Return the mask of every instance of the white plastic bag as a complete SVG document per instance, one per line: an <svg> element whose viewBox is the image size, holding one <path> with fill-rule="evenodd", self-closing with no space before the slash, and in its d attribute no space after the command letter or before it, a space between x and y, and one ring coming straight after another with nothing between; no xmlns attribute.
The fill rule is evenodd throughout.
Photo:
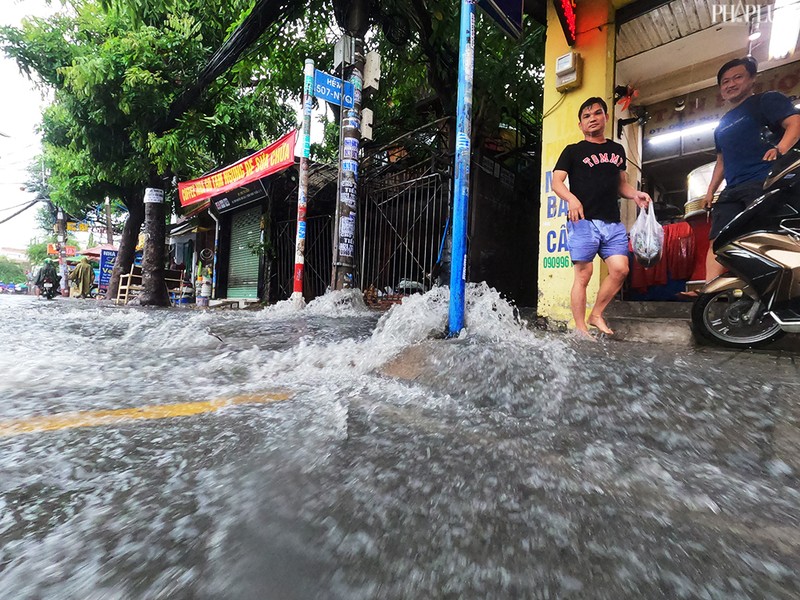
<svg viewBox="0 0 800 600"><path fill-rule="evenodd" d="M654 266L661 260L664 234L663 227L657 222L652 203L647 208L641 210L630 232L633 251L639 263L646 268Z"/></svg>

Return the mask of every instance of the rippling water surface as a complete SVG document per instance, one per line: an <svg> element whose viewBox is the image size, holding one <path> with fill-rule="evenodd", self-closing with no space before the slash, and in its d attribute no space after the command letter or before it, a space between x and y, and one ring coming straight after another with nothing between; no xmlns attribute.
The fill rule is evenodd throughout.
<svg viewBox="0 0 800 600"><path fill-rule="evenodd" d="M0 296L0 425L37 416L287 393L289 401L237 405L191 417L133 421L0 437L0 598L357 599L388 598L800 598L799 369L790 355L707 352L620 342L591 343L528 330L494 291L475 285L469 292L469 331L456 340L436 339L446 323L447 291L433 290L379 316L348 295L331 295L300 309L284 303L261 311L150 310L99 306L94 303Z"/></svg>

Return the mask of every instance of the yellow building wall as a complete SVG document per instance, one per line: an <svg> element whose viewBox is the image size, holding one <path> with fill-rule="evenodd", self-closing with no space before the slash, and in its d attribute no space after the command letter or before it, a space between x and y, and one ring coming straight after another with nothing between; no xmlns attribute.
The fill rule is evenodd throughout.
<svg viewBox="0 0 800 600"><path fill-rule="evenodd" d="M582 102L592 96L602 97L607 103L611 117L613 110L615 27L613 23L614 7L606 0L578 0L576 8L577 20L577 43L571 49L567 44L552 2L548 2L544 103L542 162L539 245L538 314L547 317L551 324L568 323L573 327L569 298L573 275L573 271L566 245L566 203L561 201L551 190L552 169L565 146L582 140L583 136L579 129L577 111ZM578 52L582 60L582 84L562 94L555 89L555 63L557 58L572 50ZM597 258L593 278L587 291L590 308L606 266ZM612 118L605 135L612 139Z"/></svg>

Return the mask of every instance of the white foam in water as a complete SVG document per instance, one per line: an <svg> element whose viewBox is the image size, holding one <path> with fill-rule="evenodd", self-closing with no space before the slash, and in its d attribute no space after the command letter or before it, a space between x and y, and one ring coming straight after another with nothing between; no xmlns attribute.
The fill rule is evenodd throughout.
<svg viewBox="0 0 800 600"><path fill-rule="evenodd" d="M331 317L361 316L369 312L369 310L364 302L362 292L358 289L330 291L312 300L306 307L307 314Z"/></svg>
<svg viewBox="0 0 800 600"><path fill-rule="evenodd" d="M478 364L484 372L480 381L471 381L472 390L491 392L512 402L526 387L525 380L537 376L549 383L547 396L539 394L536 403L549 414L557 410L568 380L565 373L574 361L572 350L561 340L543 339L525 328L514 307L500 297L499 293L485 284L471 284L466 287L467 325L456 342L442 339L446 330L449 306L449 289L440 287L423 294L409 296L381 317L369 338L320 342L311 337L304 337L295 347L274 352L261 364L252 366L262 377L283 386L299 382L340 385L345 389L353 384L354 378L372 374L410 347L428 341L441 349L431 356L431 361L440 361L441 369L462 373L467 377L473 374ZM514 363L527 361L531 353L541 357L538 373L531 373L524 367L515 368ZM452 345L465 343L475 349L468 352ZM507 357L505 361L495 360L494 355Z"/></svg>
<svg viewBox="0 0 800 600"><path fill-rule="evenodd" d="M357 289L329 291L325 294L316 298L307 304L301 297L297 297L293 294L290 298L265 307L260 313L262 317L270 319L306 315L321 316L334 318L356 316L361 316L370 312L364 302L362 292Z"/></svg>

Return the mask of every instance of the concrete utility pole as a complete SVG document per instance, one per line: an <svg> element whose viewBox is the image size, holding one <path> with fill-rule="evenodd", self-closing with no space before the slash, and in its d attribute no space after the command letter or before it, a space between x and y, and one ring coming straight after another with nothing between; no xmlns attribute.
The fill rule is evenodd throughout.
<svg viewBox="0 0 800 600"><path fill-rule="evenodd" d="M347 35L353 36L354 52L353 64L346 71L345 80L353 85L354 106L350 109L342 108L341 131L342 143L340 147L340 175L334 226L332 275L331 288L336 290L353 288L355 284L354 270L357 193L357 181L358 177L362 95L365 60L363 39L369 24L369 3L365 0L334 0L334 11L338 23Z"/></svg>
<svg viewBox="0 0 800 600"><path fill-rule="evenodd" d="M299 168L297 224L294 280L292 297L296 302L303 299L304 256L305 252L308 175L310 151L310 136L314 74L314 60L306 59L304 68L303 119L301 135L301 154Z"/></svg>
<svg viewBox="0 0 800 600"><path fill-rule="evenodd" d="M145 235L142 265L142 292L139 297L139 305L168 306L169 302L168 294L164 281L164 262L165 254L164 249L165 233L166 229L164 211L164 190L155 188L146 188L144 197L145 215Z"/></svg>

